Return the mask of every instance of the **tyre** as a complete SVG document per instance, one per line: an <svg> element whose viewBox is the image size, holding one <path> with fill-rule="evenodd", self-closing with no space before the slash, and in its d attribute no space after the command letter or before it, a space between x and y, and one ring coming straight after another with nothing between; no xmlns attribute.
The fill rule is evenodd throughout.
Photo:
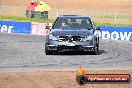
<svg viewBox="0 0 132 88"><path fill-rule="evenodd" d="M99 49L100 48L96 46L94 49L93 54L96 55L98 54Z"/></svg>
<svg viewBox="0 0 132 88"><path fill-rule="evenodd" d="M54 55L55 52L53 51L45 51L45 54L48 55Z"/></svg>
<svg viewBox="0 0 132 88"><path fill-rule="evenodd" d="M97 51L99 54L99 47L97 47Z"/></svg>
<svg viewBox="0 0 132 88"><path fill-rule="evenodd" d="M53 55L57 53L57 51L48 50L48 48L49 47L45 46L45 54L48 55Z"/></svg>
<svg viewBox="0 0 132 88"><path fill-rule="evenodd" d="M45 46L45 54L48 55L52 55L53 53L53 51L49 51L46 43Z"/></svg>

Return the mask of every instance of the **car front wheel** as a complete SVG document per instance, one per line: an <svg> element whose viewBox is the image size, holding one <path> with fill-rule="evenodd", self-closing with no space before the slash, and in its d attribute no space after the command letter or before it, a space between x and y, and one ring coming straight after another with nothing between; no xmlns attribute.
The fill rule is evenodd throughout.
<svg viewBox="0 0 132 88"><path fill-rule="evenodd" d="M49 50L45 51L45 54L48 55L54 55L55 52L53 51L47 51Z"/></svg>
<svg viewBox="0 0 132 88"><path fill-rule="evenodd" d="M97 47L94 47L94 49L93 54L96 55L97 55L99 51L99 47L95 46Z"/></svg>
<svg viewBox="0 0 132 88"><path fill-rule="evenodd" d="M45 46L45 54L48 55L52 55L57 54L57 51L52 50L48 50L48 48L49 47Z"/></svg>

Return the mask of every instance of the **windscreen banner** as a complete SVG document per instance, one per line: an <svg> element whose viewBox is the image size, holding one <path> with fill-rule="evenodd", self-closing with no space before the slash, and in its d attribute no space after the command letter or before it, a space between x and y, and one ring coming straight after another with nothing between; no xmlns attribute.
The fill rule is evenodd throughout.
<svg viewBox="0 0 132 88"><path fill-rule="evenodd" d="M10 21L6 21L0 20L0 32L13 33L19 33L26 34L30 34L31 24L31 22L20 22Z"/></svg>
<svg viewBox="0 0 132 88"><path fill-rule="evenodd" d="M123 27L109 26L100 26L101 30L98 32L100 37L100 39L107 39L120 40L132 41L132 27Z"/></svg>

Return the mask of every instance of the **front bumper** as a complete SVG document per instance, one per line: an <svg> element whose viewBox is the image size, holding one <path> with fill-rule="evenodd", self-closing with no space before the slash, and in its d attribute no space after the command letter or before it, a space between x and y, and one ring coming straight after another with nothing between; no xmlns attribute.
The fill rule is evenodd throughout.
<svg viewBox="0 0 132 88"><path fill-rule="evenodd" d="M51 41L47 43L46 44L47 49L53 51L54 50L55 51L59 51L68 50L71 51L69 50L82 51L94 51L96 44L94 44L90 42L59 42L55 41Z"/></svg>

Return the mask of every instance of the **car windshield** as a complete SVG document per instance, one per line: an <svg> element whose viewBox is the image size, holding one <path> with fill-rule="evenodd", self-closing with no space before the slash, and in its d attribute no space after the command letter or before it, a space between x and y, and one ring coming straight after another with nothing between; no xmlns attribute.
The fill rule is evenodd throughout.
<svg viewBox="0 0 132 88"><path fill-rule="evenodd" d="M91 29L92 25L91 26L91 22L89 18L60 18L62 17L58 18L57 19L53 25L53 29Z"/></svg>

